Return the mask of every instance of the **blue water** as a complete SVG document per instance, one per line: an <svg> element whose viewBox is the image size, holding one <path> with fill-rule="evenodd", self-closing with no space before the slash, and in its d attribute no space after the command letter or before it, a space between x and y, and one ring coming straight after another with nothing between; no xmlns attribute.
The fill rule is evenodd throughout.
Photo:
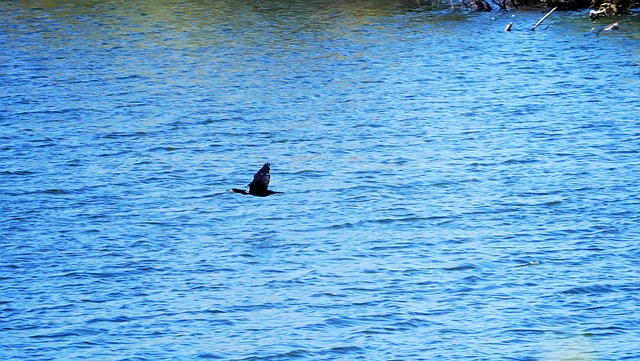
<svg viewBox="0 0 640 361"><path fill-rule="evenodd" d="M529 30L545 10L482 14L414 7L414 1L202 1L0 2L0 302L0 360L493 360L550 361L638 360L640 281L640 27L636 16L589 22L585 12L556 13L534 32ZM272 161L271 189L285 193L263 198L228 193L229 188L244 188L264 161ZM591 32L616 20L625 20L617 32ZM502 31L513 20L513 32Z"/></svg>

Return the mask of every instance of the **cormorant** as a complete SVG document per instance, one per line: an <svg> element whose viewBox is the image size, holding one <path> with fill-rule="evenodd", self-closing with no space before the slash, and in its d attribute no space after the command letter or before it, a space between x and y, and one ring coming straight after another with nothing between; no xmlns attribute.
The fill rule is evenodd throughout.
<svg viewBox="0 0 640 361"><path fill-rule="evenodd" d="M277 193L283 193L268 190L268 186L270 181L270 168L271 164L267 161L258 172L254 176L253 181L249 185L249 189L244 190L235 188L229 190L233 193L238 193L246 195L250 195L264 197Z"/></svg>

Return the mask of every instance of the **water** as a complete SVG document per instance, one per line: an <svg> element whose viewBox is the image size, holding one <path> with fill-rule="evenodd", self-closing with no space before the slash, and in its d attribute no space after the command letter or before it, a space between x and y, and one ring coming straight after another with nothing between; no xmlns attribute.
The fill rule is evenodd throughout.
<svg viewBox="0 0 640 361"><path fill-rule="evenodd" d="M591 29L614 21L589 22L585 12L556 13L534 32L529 30L544 11L479 14L429 9L392 1L203 1L0 2L0 72L3 92L0 96L0 318L0 353L2 360L536 360L637 360L639 334L640 194L640 28L635 16L626 16L619 31L596 34ZM284 192L264 199L228 193L231 187L244 187L266 160L273 162L271 189ZM515 22L512 33L502 31L509 20Z"/></svg>

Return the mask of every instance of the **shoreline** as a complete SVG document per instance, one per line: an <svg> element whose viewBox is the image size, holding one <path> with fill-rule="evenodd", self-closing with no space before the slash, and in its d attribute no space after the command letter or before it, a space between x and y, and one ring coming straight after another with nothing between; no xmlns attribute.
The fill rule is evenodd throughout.
<svg viewBox="0 0 640 361"><path fill-rule="evenodd" d="M636 0L547 0L543 1L539 0L466 0L444 1L437 4L433 1L425 0L414 0L419 7L429 6L436 7L442 6L443 7L464 8L469 11L484 12L500 11L518 9L516 10L537 9L550 9L554 8L558 11L564 11L591 10L591 15L592 19L603 17L618 15L632 14L634 9L640 8L640 1Z"/></svg>

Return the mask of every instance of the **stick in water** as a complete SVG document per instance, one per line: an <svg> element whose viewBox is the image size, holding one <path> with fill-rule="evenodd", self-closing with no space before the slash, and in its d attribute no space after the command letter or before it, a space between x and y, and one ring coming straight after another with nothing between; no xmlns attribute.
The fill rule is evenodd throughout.
<svg viewBox="0 0 640 361"><path fill-rule="evenodd" d="M535 30L539 25L557 9L557 7L555 7L552 9L543 17L533 26L531 30Z"/></svg>
<svg viewBox="0 0 640 361"><path fill-rule="evenodd" d="M506 32L510 32L513 25L513 22L509 22L511 23L508 23L505 27L504 31Z"/></svg>

